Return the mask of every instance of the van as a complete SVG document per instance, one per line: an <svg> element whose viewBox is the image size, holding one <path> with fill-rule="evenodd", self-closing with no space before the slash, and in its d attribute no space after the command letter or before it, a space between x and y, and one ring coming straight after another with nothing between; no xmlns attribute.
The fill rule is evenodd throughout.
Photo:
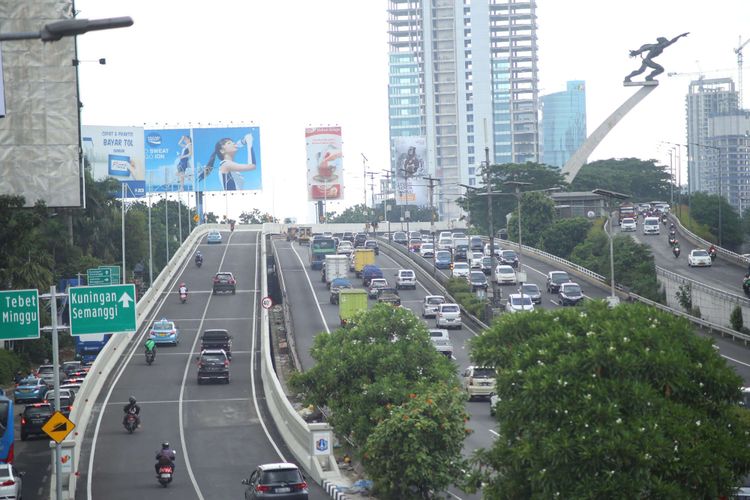
<svg viewBox="0 0 750 500"><path fill-rule="evenodd" d="M409 269L401 269L397 271L396 289L406 288L410 288L416 290L416 277L414 271Z"/></svg>
<svg viewBox="0 0 750 500"><path fill-rule="evenodd" d="M460 329L462 325L460 307L454 303L444 303L439 305L436 314L436 328L456 328Z"/></svg>
<svg viewBox="0 0 750 500"><path fill-rule="evenodd" d="M660 219L657 217L645 217L643 225L643 235L660 235Z"/></svg>

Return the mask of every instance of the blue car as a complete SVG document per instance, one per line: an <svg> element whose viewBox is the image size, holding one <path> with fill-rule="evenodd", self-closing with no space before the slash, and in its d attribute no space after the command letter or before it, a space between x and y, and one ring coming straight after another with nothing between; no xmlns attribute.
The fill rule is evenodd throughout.
<svg viewBox="0 0 750 500"><path fill-rule="evenodd" d="M369 264L364 266L362 270L363 286L369 288L370 282L373 278L383 278L383 272L377 265Z"/></svg>
<svg viewBox="0 0 750 500"><path fill-rule="evenodd" d="M213 230L208 233L207 238L207 242L208 244L217 243L221 243L222 241L222 236L220 232L216 230Z"/></svg>
<svg viewBox="0 0 750 500"><path fill-rule="evenodd" d="M435 255L435 267L439 269L449 269L452 263L452 259L451 252L447 251L438 251Z"/></svg>
<svg viewBox="0 0 750 500"><path fill-rule="evenodd" d="M21 403L38 402L43 401L46 393L49 388L43 379L35 377L27 377L19 382L16 387L14 393L15 403Z"/></svg>
<svg viewBox="0 0 750 500"><path fill-rule="evenodd" d="M148 337L157 344L171 344L176 346L179 341L180 332L174 322L164 318L153 323Z"/></svg>

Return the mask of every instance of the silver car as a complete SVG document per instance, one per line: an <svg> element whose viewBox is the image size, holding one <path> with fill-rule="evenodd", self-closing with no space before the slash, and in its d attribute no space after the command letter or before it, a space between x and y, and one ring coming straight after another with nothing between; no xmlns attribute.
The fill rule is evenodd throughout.
<svg viewBox="0 0 750 500"><path fill-rule="evenodd" d="M444 296L438 295L429 295L424 297L422 316L426 318L429 317L435 317L438 309L438 305L445 303L445 299Z"/></svg>
<svg viewBox="0 0 750 500"><path fill-rule="evenodd" d="M461 313L459 305L454 303L444 303L439 305L436 315L436 327L439 328L445 327L446 328L456 328L460 329L462 325Z"/></svg>

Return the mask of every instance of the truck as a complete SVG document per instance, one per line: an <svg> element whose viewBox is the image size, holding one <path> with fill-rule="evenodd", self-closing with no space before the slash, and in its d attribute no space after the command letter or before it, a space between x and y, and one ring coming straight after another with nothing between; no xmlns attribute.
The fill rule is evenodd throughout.
<svg viewBox="0 0 750 500"><path fill-rule="evenodd" d="M363 289L356 289L342 289L339 293L339 315L341 327L347 325L357 313L368 310L368 293Z"/></svg>
<svg viewBox="0 0 750 500"><path fill-rule="evenodd" d="M74 336L75 340L75 355L76 359L81 361L85 364L91 364L104 347L110 338L112 334L89 334Z"/></svg>
<svg viewBox="0 0 750 500"><path fill-rule="evenodd" d="M298 227L297 236L297 240L300 245L310 245L310 241L312 234L312 227Z"/></svg>
<svg viewBox="0 0 750 500"><path fill-rule="evenodd" d="M343 254L338 254L334 255L326 255L321 273L321 281L325 282L328 289L330 289L331 281L337 278L345 278L348 276L349 266L349 257Z"/></svg>
<svg viewBox="0 0 750 500"><path fill-rule="evenodd" d="M352 255L352 261L351 270L354 271L357 277L361 277L362 270L366 264L375 264L375 251L371 248L356 248Z"/></svg>
<svg viewBox="0 0 750 500"><path fill-rule="evenodd" d="M637 219L637 215L635 206L629 202L625 202L620 205L618 211L619 212L618 223L621 223L624 218L630 218Z"/></svg>

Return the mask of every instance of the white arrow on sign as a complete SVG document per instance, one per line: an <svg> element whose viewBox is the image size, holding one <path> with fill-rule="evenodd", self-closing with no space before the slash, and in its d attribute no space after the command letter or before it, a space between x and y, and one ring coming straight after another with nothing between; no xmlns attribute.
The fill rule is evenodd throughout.
<svg viewBox="0 0 750 500"><path fill-rule="evenodd" d="M133 301L133 300L126 292L122 294L122 295L118 301L118 302L122 302L123 306L123 308L129 308L129 303Z"/></svg>

